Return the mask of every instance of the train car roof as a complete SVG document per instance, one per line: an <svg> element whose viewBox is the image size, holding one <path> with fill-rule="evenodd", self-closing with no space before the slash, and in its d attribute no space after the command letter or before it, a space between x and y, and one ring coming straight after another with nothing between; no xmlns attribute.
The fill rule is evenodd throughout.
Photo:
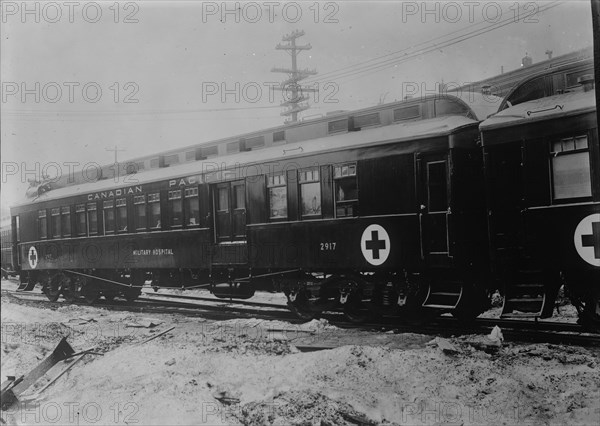
<svg viewBox="0 0 600 426"><path fill-rule="evenodd" d="M287 161L303 156L314 154L321 154L341 150L362 148L375 145L382 145L406 141L415 141L434 137L447 136L465 127L476 125L477 121L464 116L445 116L424 120L410 121L345 133L289 144L275 146L259 150L237 153L207 160L181 164L132 175L122 176L116 183L114 177L83 184L64 187L48 191L33 199L24 200L12 207L16 207L94 192L98 192L167 180L181 178L192 175L204 174L244 166L268 162Z"/></svg>
<svg viewBox="0 0 600 426"><path fill-rule="evenodd" d="M527 101L505 109L488 118L480 124L480 130L483 132L505 127L548 120L575 115L596 110L596 106L594 90L573 92Z"/></svg>

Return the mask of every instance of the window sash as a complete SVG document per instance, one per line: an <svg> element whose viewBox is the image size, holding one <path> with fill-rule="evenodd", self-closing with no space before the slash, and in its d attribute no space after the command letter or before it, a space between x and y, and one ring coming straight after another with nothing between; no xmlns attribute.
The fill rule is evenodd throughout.
<svg viewBox="0 0 600 426"><path fill-rule="evenodd" d="M310 216L317 216L321 214L321 193L320 182L310 182L301 184L300 192L301 198L301 209L303 217Z"/></svg>
<svg viewBox="0 0 600 426"><path fill-rule="evenodd" d="M592 193L589 150L583 151L571 152L553 156L551 161L552 175L553 195L555 200L562 200L576 198L591 197Z"/></svg>

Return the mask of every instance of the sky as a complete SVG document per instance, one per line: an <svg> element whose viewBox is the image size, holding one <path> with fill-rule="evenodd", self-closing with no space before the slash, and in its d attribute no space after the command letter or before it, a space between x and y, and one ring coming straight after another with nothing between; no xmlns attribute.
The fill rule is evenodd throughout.
<svg viewBox="0 0 600 426"><path fill-rule="evenodd" d="M307 86L320 88L318 95L311 95L311 108L300 117L319 116L331 111L356 109L401 99L411 90L436 91L439 83L465 84L518 68L526 52L536 63L547 58L547 49L555 56L592 46L592 27L589 1L409 2L392 1L294 2L262 1L253 2L145 1L121 2L42 2L0 1L0 74L2 84L0 126L2 173L2 212L22 196L33 173L79 170L90 162L105 164L114 161L115 145L119 161L283 124L282 94L269 89L288 75L270 72L273 67L291 67L290 54L275 48L283 36L299 29L306 33L296 43L313 47L298 54L298 68L316 70L317 75L306 79Z"/></svg>

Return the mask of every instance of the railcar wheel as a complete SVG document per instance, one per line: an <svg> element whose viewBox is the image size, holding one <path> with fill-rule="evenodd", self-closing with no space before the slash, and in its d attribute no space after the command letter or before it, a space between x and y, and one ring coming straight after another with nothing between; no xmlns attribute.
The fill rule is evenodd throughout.
<svg viewBox="0 0 600 426"><path fill-rule="evenodd" d="M310 300L306 290L301 290L296 293L292 292L286 294L288 301L288 306L291 311L299 318L303 320L309 321L318 317L319 312L313 308L314 304Z"/></svg>
<svg viewBox="0 0 600 426"><path fill-rule="evenodd" d="M44 284L43 291L47 297L49 301L53 302L57 301L61 293L60 278L61 274L57 273L47 278Z"/></svg>
<svg viewBox="0 0 600 426"><path fill-rule="evenodd" d="M594 288L588 295L585 301L585 305L582 312L583 316L583 321L585 326L596 331L600 331L600 288Z"/></svg>
<svg viewBox="0 0 600 426"><path fill-rule="evenodd" d="M113 293L103 293L103 296L106 301L111 302L115 299L116 295Z"/></svg>
<svg viewBox="0 0 600 426"><path fill-rule="evenodd" d="M77 278L72 278L64 274L62 280L61 278L60 286L64 299L69 303L73 303L77 299L79 295L77 285Z"/></svg>
<svg viewBox="0 0 600 426"><path fill-rule="evenodd" d="M340 302L342 303L344 316L349 321L353 323L361 323L366 321L369 316L369 311L362 300L362 292L358 281L352 278L345 278L340 287Z"/></svg>
<svg viewBox="0 0 600 426"><path fill-rule="evenodd" d="M127 301L127 302L131 303L135 301L140 295L141 293L141 289L139 288L133 287L129 287L124 290L124 296Z"/></svg>
<svg viewBox="0 0 600 426"><path fill-rule="evenodd" d="M99 285L95 285L94 280L86 280L86 282L83 286L81 292L84 299L89 305L93 304L97 302L100 296L100 290L98 286Z"/></svg>

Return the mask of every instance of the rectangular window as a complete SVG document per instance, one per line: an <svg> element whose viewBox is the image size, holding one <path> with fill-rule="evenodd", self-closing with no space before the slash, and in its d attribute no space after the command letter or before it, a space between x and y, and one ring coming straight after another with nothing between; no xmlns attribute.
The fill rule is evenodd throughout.
<svg viewBox="0 0 600 426"><path fill-rule="evenodd" d="M153 194L148 194L149 216L148 218L149 222L149 226L151 230L160 230L162 226L161 223L160 195L158 192Z"/></svg>
<svg viewBox="0 0 600 426"><path fill-rule="evenodd" d="M218 147L216 146L211 146L209 147L202 147L201 150L201 154L203 158L209 158L218 156Z"/></svg>
<svg viewBox="0 0 600 426"><path fill-rule="evenodd" d="M61 222L60 215L60 208L54 208L51 210L52 222L52 235L55 239L61 236L61 230L60 226Z"/></svg>
<svg viewBox="0 0 600 426"><path fill-rule="evenodd" d="M75 208L76 220L76 231L77 235L82 236L87 235L87 226L86 213L85 204L77 204Z"/></svg>
<svg viewBox="0 0 600 426"><path fill-rule="evenodd" d="M314 168L300 171L300 179L301 211L303 217L317 216L321 214L321 193L319 173L318 168Z"/></svg>
<svg viewBox="0 0 600 426"><path fill-rule="evenodd" d="M229 192L227 187L221 187L216 190L218 191L217 198L218 202L217 203L217 210L220 211L228 211L229 209Z"/></svg>
<svg viewBox="0 0 600 426"><path fill-rule="evenodd" d="M344 119L332 121L328 123L328 133L335 133L345 131L349 130L348 129L348 120L349 119L345 118Z"/></svg>
<svg viewBox="0 0 600 426"><path fill-rule="evenodd" d="M233 142L227 143L226 148L227 155L228 154L238 153L240 150L240 142L238 141Z"/></svg>
<svg viewBox="0 0 600 426"><path fill-rule="evenodd" d="M67 206L66 207L62 207L60 210L60 226L62 230L62 233L63 237L67 237L71 236L71 207Z"/></svg>
<svg viewBox="0 0 600 426"><path fill-rule="evenodd" d="M370 113L372 114L367 114L354 117L354 126L360 128L366 127L368 126L379 125L380 123L380 118L379 113Z"/></svg>
<svg viewBox="0 0 600 426"><path fill-rule="evenodd" d="M421 114L419 105L410 106L394 109L394 121L400 121L413 119L420 118Z"/></svg>
<svg viewBox="0 0 600 426"><path fill-rule="evenodd" d="M126 198L116 199L116 208L117 232L127 232L127 205Z"/></svg>
<svg viewBox="0 0 600 426"><path fill-rule="evenodd" d="M150 168L158 168L160 163L159 158L154 158L150 160Z"/></svg>
<svg viewBox="0 0 600 426"><path fill-rule="evenodd" d="M164 163L165 167L175 164L179 163L179 158L177 154L173 154L171 155L165 155L164 158Z"/></svg>
<svg viewBox="0 0 600 426"><path fill-rule="evenodd" d="M278 131L273 133L273 143L284 142L285 142L285 130L281 130L283 131Z"/></svg>
<svg viewBox="0 0 600 426"><path fill-rule="evenodd" d="M180 190L168 191L169 214L170 226L173 227L181 227L183 222L182 197L182 191Z"/></svg>
<svg viewBox="0 0 600 426"><path fill-rule="evenodd" d="M185 154L185 160L188 161L194 161L195 159L195 151L187 151Z"/></svg>
<svg viewBox="0 0 600 426"><path fill-rule="evenodd" d="M185 197L185 219L187 222L187 226L198 226L200 223L199 198L198 195L198 188L186 188L184 193Z"/></svg>
<svg viewBox="0 0 600 426"><path fill-rule="evenodd" d="M269 209L271 219L287 219L287 192L286 179L284 174L279 174L277 175L269 176L268 181Z"/></svg>
<svg viewBox="0 0 600 426"><path fill-rule="evenodd" d="M104 233L114 233L115 229L115 218L114 205L114 201L104 201L103 206Z"/></svg>
<svg viewBox="0 0 600 426"><path fill-rule="evenodd" d="M39 239L43 239L47 238L48 234L47 229L47 215L46 210L42 210L38 211L38 227Z"/></svg>
<svg viewBox="0 0 600 426"><path fill-rule="evenodd" d="M334 181L336 217L343 217L356 216L357 214L358 196L358 189L356 171L356 163L345 163L347 164L336 165L334 168Z"/></svg>
<svg viewBox="0 0 600 426"><path fill-rule="evenodd" d="M241 184L237 184L239 185L233 185L233 203L234 201L233 209L245 209L245 185Z"/></svg>
<svg viewBox="0 0 600 426"><path fill-rule="evenodd" d="M144 194L140 196L134 196L134 207L135 215L134 217L136 230L144 230L147 228L146 209L146 198Z"/></svg>
<svg viewBox="0 0 600 426"><path fill-rule="evenodd" d="M87 208L88 230L89 235L93 235L97 234L98 230L98 222L97 207L96 203L87 203Z"/></svg>
<svg viewBox="0 0 600 426"><path fill-rule="evenodd" d="M257 137L249 138L245 140L245 150L249 150L258 149L264 146L265 142L264 141L264 136L259 136Z"/></svg>
<svg viewBox="0 0 600 426"><path fill-rule="evenodd" d="M574 198L588 197L592 196L589 151L587 136L581 136L565 138L552 143L551 150L552 157L551 161L552 165L552 175L554 199L558 200Z"/></svg>

